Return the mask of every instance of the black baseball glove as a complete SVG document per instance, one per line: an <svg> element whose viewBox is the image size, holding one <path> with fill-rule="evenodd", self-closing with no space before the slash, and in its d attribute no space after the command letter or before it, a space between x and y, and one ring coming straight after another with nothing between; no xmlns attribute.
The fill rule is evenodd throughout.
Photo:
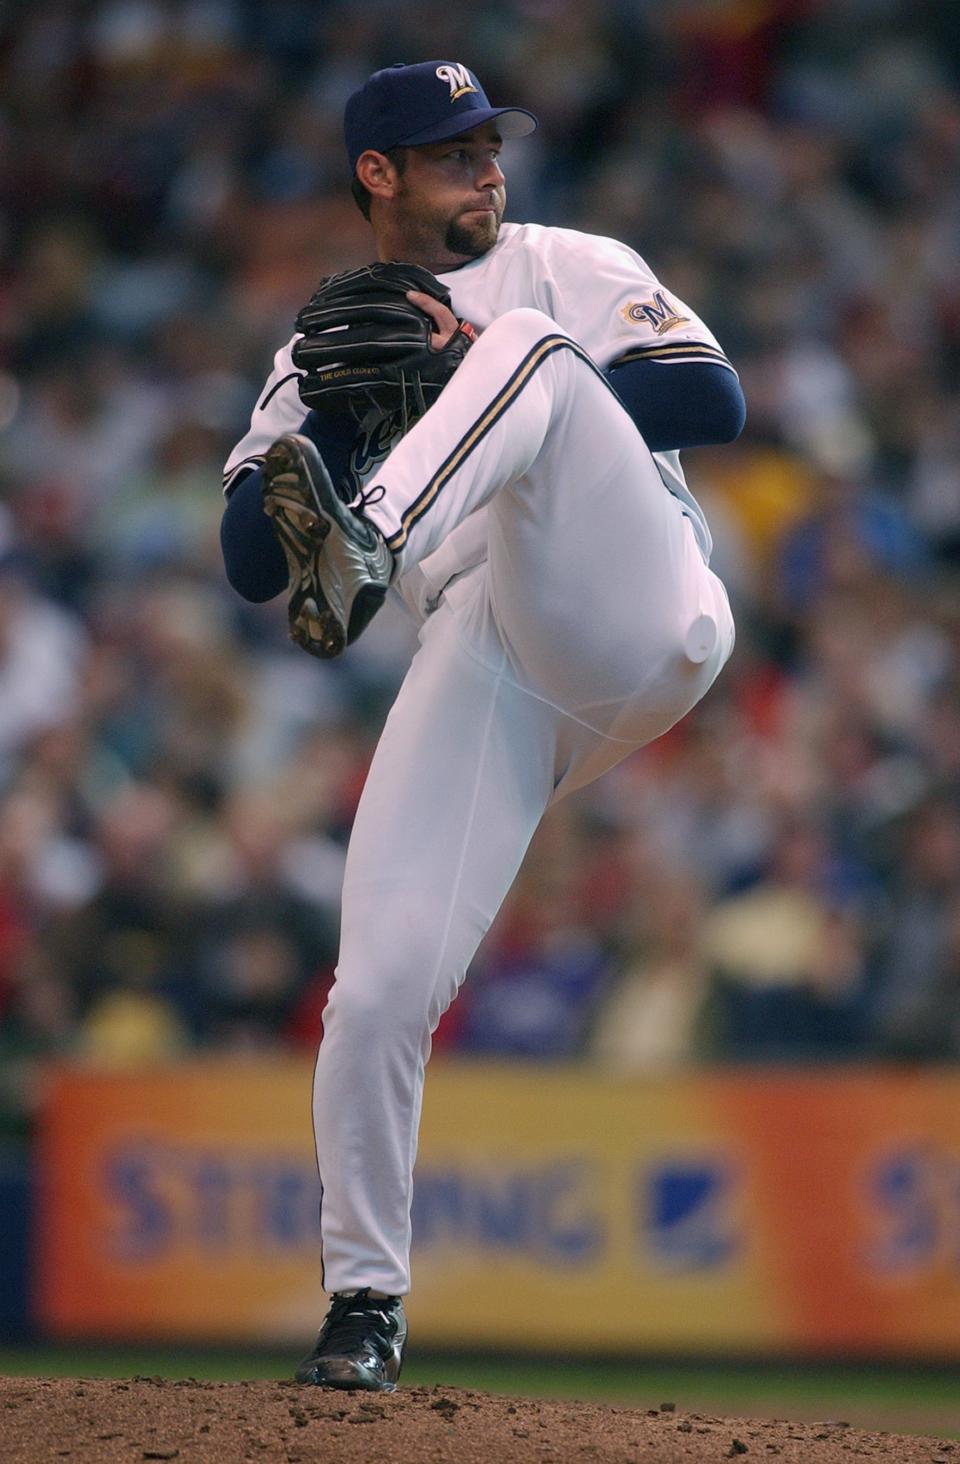
<svg viewBox="0 0 960 1464"><path fill-rule="evenodd" d="M323 415L329 413L342 418L345 409L368 434L377 427L403 433L432 405L463 358L475 336L474 328L463 322L443 350L433 350L429 341L436 328L431 319L405 297L408 290L421 291L450 307L450 293L428 270L412 264L379 262L325 278L306 306L298 313L296 327L301 336L291 351L294 365L303 373L297 386L304 405Z"/></svg>

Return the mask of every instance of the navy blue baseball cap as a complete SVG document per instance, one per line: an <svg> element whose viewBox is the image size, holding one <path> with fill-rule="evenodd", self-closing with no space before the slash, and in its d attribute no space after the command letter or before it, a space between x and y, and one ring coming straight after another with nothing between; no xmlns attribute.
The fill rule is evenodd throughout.
<svg viewBox="0 0 960 1464"><path fill-rule="evenodd" d="M352 170L362 152L371 149L381 152L400 146L413 146L446 140L496 118L503 138L514 138L530 134L537 126L536 116L524 109L491 106L476 75L458 62L430 61L408 65L398 64L375 72L347 101L344 118L344 134Z"/></svg>

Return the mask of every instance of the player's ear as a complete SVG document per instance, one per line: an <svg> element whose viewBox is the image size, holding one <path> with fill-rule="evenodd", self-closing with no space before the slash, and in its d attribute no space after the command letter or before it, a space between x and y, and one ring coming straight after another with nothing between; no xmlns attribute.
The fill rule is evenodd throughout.
<svg viewBox="0 0 960 1464"><path fill-rule="evenodd" d="M399 170L388 156L375 150L371 149L362 153L357 161L355 171L356 177L362 186L372 198L388 199L394 197Z"/></svg>

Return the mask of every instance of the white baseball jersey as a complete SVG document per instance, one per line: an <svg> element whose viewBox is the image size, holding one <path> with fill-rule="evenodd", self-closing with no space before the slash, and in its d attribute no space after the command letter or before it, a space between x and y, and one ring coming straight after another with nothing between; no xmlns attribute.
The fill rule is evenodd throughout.
<svg viewBox="0 0 960 1464"><path fill-rule="evenodd" d="M601 370L616 362L651 360L667 365L690 361L719 363L734 371L712 332L690 308L669 293L636 251L613 239L537 224L503 224L497 244L482 257L437 277L450 290L454 312L482 331L506 311L527 306L541 310L579 343ZM260 464L269 446L281 433L298 430L305 416L291 354L296 335L276 353L273 369L252 414L250 429L230 454L223 474L226 493L241 475ZM410 608L423 615L452 575L483 562L486 554L486 510L480 509L452 532L440 550L421 563L416 573L396 587ZM709 561L713 543L703 512L687 486L676 450L653 455L666 489L683 503L705 560ZM369 481L392 444L386 443L372 451L367 443L353 465L361 481Z"/></svg>

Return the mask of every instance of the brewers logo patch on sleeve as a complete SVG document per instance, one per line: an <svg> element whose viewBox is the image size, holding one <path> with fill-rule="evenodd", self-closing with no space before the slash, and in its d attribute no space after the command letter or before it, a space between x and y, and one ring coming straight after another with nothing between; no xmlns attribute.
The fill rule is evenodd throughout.
<svg viewBox="0 0 960 1464"><path fill-rule="evenodd" d="M620 312L628 323L650 326L659 337L669 331L682 325L690 323L690 317L682 314L669 299L663 290L656 290L652 297L646 300L629 302Z"/></svg>

